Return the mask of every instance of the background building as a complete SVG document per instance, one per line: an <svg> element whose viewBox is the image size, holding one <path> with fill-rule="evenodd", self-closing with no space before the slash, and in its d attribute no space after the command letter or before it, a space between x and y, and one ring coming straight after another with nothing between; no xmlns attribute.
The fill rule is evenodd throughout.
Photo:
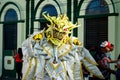
<svg viewBox="0 0 120 80"><path fill-rule="evenodd" d="M79 38L79 39L87 49L88 48L95 46L99 46L99 45L102 41L107 40L111 42L115 45L115 50L113 51L112 58L115 60L120 52L120 35L119 37L120 31L120 0L0 0L0 76L10 76L14 77L16 76L15 72L15 68L14 61L12 57L13 55L12 50L16 50L19 47L21 47L22 42L31 34L35 31L41 30L45 27L47 22L43 19L42 12L46 11L49 15L53 16L57 16L59 14L67 14L67 15L72 22L75 23L81 24L81 26L73 30L73 35Z"/></svg>

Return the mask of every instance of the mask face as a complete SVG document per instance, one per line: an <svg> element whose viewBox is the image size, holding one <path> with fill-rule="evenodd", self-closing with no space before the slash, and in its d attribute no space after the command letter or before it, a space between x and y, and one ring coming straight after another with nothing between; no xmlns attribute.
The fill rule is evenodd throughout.
<svg viewBox="0 0 120 80"><path fill-rule="evenodd" d="M57 45L61 45L62 43L62 45L67 42L66 38L68 37L71 32L71 30L72 30L80 25L75 24L72 24L71 21L70 22L66 14L62 15L58 15L57 17L53 16L46 15L45 13L41 14L43 15L45 19L47 19L50 23L48 26L47 24L48 28L45 32L47 37L47 40L52 42L53 44Z"/></svg>
<svg viewBox="0 0 120 80"><path fill-rule="evenodd" d="M53 38L58 38L56 39L62 40L66 34L65 32L60 32L56 30L53 30Z"/></svg>
<svg viewBox="0 0 120 80"><path fill-rule="evenodd" d="M64 40L62 39L65 39L67 34L64 32L60 32L56 30L53 30L52 37L51 35L50 41L55 45L59 45L65 43L63 42Z"/></svg>

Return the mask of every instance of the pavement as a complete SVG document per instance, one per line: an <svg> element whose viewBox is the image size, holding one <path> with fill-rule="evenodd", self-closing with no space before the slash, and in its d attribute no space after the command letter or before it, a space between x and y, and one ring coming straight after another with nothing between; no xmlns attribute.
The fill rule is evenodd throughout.
<svg viewBox="0 0 120 80"><path fill-rule="evenodd" d="M0 80L18 80L16 78L4 76L5 77L0 77Z"/></svg>

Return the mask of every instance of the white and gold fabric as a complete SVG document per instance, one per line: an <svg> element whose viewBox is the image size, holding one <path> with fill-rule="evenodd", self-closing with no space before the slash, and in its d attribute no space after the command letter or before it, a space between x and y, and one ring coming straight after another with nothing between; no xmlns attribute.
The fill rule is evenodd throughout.
<svg viewBox="0 0 120 80"><path fill-rule="evenodd" d="M79 42L78 38L70 36L69 38L68 34L70 34L71 30L77 26L75 25L73 25L70 21L69 22L67 17L65 14L64 16L60 15L56 18L57 17L52 17L48 15L43 14L46 19L51 22L51 25L48 25L49 28L47 30L43 30L38 32L33 33L32 35L23 42L22 47L23 52L24 56L23 75L23 80L81 80L85 79L83 77L82 65L91 73L98 77L102 79L104 78L103 76L97 67L97 64L87 49L81 46L81 42ZM53 34L54 33L56 34Z"/></svg>

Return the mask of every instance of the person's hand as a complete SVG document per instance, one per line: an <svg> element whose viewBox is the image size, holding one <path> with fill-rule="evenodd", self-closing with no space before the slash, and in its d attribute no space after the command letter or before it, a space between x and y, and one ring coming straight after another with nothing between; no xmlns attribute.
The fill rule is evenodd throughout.
<svg viewBox="0 0 120 80"><path fill-rule="evenodd" d="M107 71L113 74L116 74L116 71L109 68L106 68Z"/></svg>

